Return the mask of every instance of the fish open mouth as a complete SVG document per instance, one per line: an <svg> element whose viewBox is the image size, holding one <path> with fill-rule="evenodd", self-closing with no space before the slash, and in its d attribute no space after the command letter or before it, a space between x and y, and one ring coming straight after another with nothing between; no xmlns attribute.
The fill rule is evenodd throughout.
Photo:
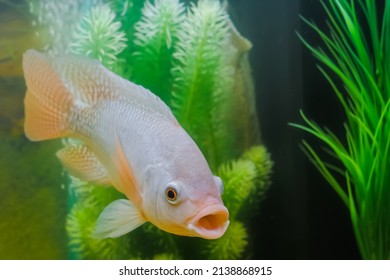
<svg viewBox="0 0 390 280"><path fill-rule="evenodd" d="M226 207L220 204L211 205L204 208L197 213L188 225L188 229L193 231L201 237L208 239L215 239L221 237L225 232L229 224L229 213Z"/></svg>

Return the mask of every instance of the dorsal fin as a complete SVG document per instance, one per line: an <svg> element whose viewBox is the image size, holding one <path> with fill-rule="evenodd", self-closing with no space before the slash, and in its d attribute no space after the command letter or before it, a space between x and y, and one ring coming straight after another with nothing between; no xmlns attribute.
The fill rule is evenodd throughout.
<svg viewBox="0 0 390 280"><path fill-rule="evenodd" d="M176 120L168 106L157 96L148 90L142 87L124 79L104 67L99 61L89 58L72 55L61 55L53 59L53 65L55 69L59 74L65 85L78 102L87 106L93 105L103 99L120 98L141 106L161 115L163 117L176 122Z"/></svg>

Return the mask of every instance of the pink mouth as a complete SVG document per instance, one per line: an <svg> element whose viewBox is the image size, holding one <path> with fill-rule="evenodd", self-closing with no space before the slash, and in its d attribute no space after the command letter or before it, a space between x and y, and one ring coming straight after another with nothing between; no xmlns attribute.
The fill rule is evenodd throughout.
<svg viewBox="0 0 390 280"><path fill-rule="evenodd" d="M229 224L229 214L227 208L220 204L215 204L206 207L199 211L190 222L187 228L193 231L201 237L208 239L215 239L221 237L225 232Z"/></svg>

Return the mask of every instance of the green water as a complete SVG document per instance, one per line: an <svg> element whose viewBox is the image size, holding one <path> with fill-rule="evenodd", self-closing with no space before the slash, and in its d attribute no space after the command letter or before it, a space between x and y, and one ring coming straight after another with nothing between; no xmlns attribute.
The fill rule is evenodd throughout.
<svg viewBox="0 0 390 280"><path fill-rule="evenodd" d="M53 155L59 146L59 142L41 143L33 143L25 138L20 126L15 125L16 118L23 116L21 110L12 111L12 115L6 115L6 109L4 109L0 118L0 201L1 208L0 215L0 259L63 259L67 257L65 224L67 193L61 186L63 182L62 169L58 161ZM8 96L12 92L12 97L6 102L21 104L24 93L23 78L2 78L1 83L1 89L0 96Z"/></svg>
<svg viewBox="0 0 390 280"><path fill-rule="evenodd" d="M0 3L0 120L0 242L0 259L62 259L67 258L66 235L64 224L66 215L66 204L67 196L65 190L61 188L62 182L62 168L53 155L58 147L58 142L42 143L33 143L26 139L23 132L23 101L25 90L25 86L21 70L21 53L28 47L39 46L33 36L27 7L22 1L14 1L15 7Z"/></svg>

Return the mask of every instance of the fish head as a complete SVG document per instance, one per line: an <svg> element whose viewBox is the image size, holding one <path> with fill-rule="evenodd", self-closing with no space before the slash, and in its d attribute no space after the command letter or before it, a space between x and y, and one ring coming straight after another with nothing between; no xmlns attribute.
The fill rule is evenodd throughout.
<svg viewBox="0 0 390 280"><path fill-rule="evenodd" d="M224 205L221 198L221 194L223 190L223 184L220 178L212 175L210 171L209 176L171 178L173 177L167 175L161 184L163 176L158 175L159 180L154 180L159 186L147 188L150 190L154 189L154 193L144 196L144 213L153 224L163 230L177 235L199 237L207 239L215 239L221 237L225 232L229 224L229 214L228 210Z"/></svg>

